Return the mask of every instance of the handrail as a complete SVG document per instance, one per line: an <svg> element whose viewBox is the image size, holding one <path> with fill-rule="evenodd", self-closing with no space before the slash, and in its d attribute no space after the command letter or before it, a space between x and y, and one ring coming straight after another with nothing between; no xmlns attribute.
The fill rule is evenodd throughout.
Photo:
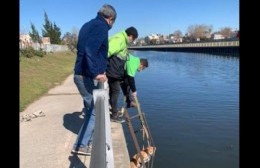
<svg viewBox="0 0 260 168"><path fill-rule="evenodd" d="M204 42L186 43L168 44L149 45L134 46L127 47L130 49L147 48L176 48L185 47L189 48L198 47L204 48L202 47L239 47L239 40L234 40L236 41L218 41Z"/></svg>
<svg viewBox="0 0 260 168"><path fill-rule="evenodd" d="M93 143L91 157L90 164L90 168L114 168L114 161L112 144L111 131L110 119L109 115L108 102L108 93L106 89L104 89L104 83L101 83L98 87L103 89L97 89L93 90L93 94L95 109L95 124L93 138Z"/></svg>

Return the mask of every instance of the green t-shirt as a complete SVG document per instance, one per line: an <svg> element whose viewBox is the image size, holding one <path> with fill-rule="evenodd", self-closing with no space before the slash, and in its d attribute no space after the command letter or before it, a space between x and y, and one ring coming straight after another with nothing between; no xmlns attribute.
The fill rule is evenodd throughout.
<svg viewBox="0 0 260 168"><path fill-rule="evenodd" d="M126 71L129 76L134 77L135 77L135 75L139 67L140 63L140 58L132 55L130 53L126 62Z"/></svg>

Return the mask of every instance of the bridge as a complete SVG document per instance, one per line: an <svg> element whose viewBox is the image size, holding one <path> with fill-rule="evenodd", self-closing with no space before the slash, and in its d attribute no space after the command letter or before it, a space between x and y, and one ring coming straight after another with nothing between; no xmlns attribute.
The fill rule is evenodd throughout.
<svg viewBox="0 0 260 168"><path fill-rule="evenodd" d="M167 51L184 52L203 53L218 54L222 54L227 55L231 54L235 56L239 56L239 40L235 40L233 41L221 41L205 42L185 43L172 44L154 45L133 46L128 47L129 50L138 50L145 51L149 50L158 51Z"/></svg>

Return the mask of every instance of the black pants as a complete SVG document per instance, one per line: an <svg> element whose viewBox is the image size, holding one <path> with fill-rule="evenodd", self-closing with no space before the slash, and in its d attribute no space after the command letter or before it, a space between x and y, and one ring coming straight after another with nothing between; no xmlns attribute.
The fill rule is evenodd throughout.
<svg viewBox="0 0 260 168"><path fill-rule="evenodd" d="M118 99L120 92L120 85L121 87L121 88L125 97L126 97L126 103L129 104L130 104L130 87L128 86L128 82L123 80L118 79L111 77L108 76L109 92L109 98L110 96L109 102L111 106L112 110L112 114L113 116L117 116L118 114Z"/></svg>
<svg viewBox="0 0 260 168"><path fill-rule="evenodd" d="M126 78L125 77L124 81L121 82L120 85L124 95L126 99L125 102L127 103L127 107L130 107L131 98L129 97L131 97L130 94L130 87Z"/></svg>

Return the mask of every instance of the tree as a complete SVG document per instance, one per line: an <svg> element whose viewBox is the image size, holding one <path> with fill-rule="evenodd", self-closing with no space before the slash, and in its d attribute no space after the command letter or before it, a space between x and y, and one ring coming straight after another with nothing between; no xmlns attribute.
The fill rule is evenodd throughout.
<svg viewBox="0 0 260 168"><path fill-rule="evenodd" d="M33 42L38 43L36 42L40 43L41 41L41 36L40 38L39 33L36 29L34 24L32 22L31 25L31 30L33 31L29 32L29 34Z"/></svg>
<svg viewBox="0 0 260 168"><path fill-rule="evenodd" d="M225 27L223 28L218 32L225 38L230 38L232 34L232 28L228 27Z"/></svg>
<svg viewBox="0 0 260 168"><path fill-rule="evenodd" d="M212 27L211 25L207 26L209 25L192 25L190 26L189 26L187 31L188 33L189 38L193 41L197 41L198 39L202 40L200 39L206 40L204 39L210 38L211 33L213 28Z"/></svg>
<svg viewBox="0 0 260 168"><path fill-rule="evenodd" d="M65 33L62 39L63 39L63 40L70 50L75 53L76 51L77 44L78 40L78 30L75 28L73 28L72 33L68 32Z"/></svg>
<svg viewBox="0 0 260 168"><path fill-rule="evenodd" d="M61 37L60 39L61 33L60 29L55 23L55 22L53 23L50 21L46 12L44 12L45 24L43 25L44 29L42 29L42 36L45 37L49 37L50 39L51 44L61 44Z"/></svg>
<svg viewBox="0 0 260 168"><path fill-rule="evenodd" d="M54 24L53 30L53 34L52 39L53 37L52 41L53 39L54 44L61 44L61 40L60 36L61 38L61 33L60 29L55 23L54 21L54 23L53 26Z"/></svg>
<svg viewBox="0 0 260 168"><path fill-rule="evenodd" d="M177 38L181 38L183 36L181 31L180 30L176 30L173 34L173 36Z"/></svg>
<svg viewBox="0 0 260 168"><path fill-rule="evenodd" d="M44 26L43 24L44 29L42 31L42 36L45 37L50 37L51 36L52 28L52 24L48 18L46 11L44 14L45 22Z"/></svg>

